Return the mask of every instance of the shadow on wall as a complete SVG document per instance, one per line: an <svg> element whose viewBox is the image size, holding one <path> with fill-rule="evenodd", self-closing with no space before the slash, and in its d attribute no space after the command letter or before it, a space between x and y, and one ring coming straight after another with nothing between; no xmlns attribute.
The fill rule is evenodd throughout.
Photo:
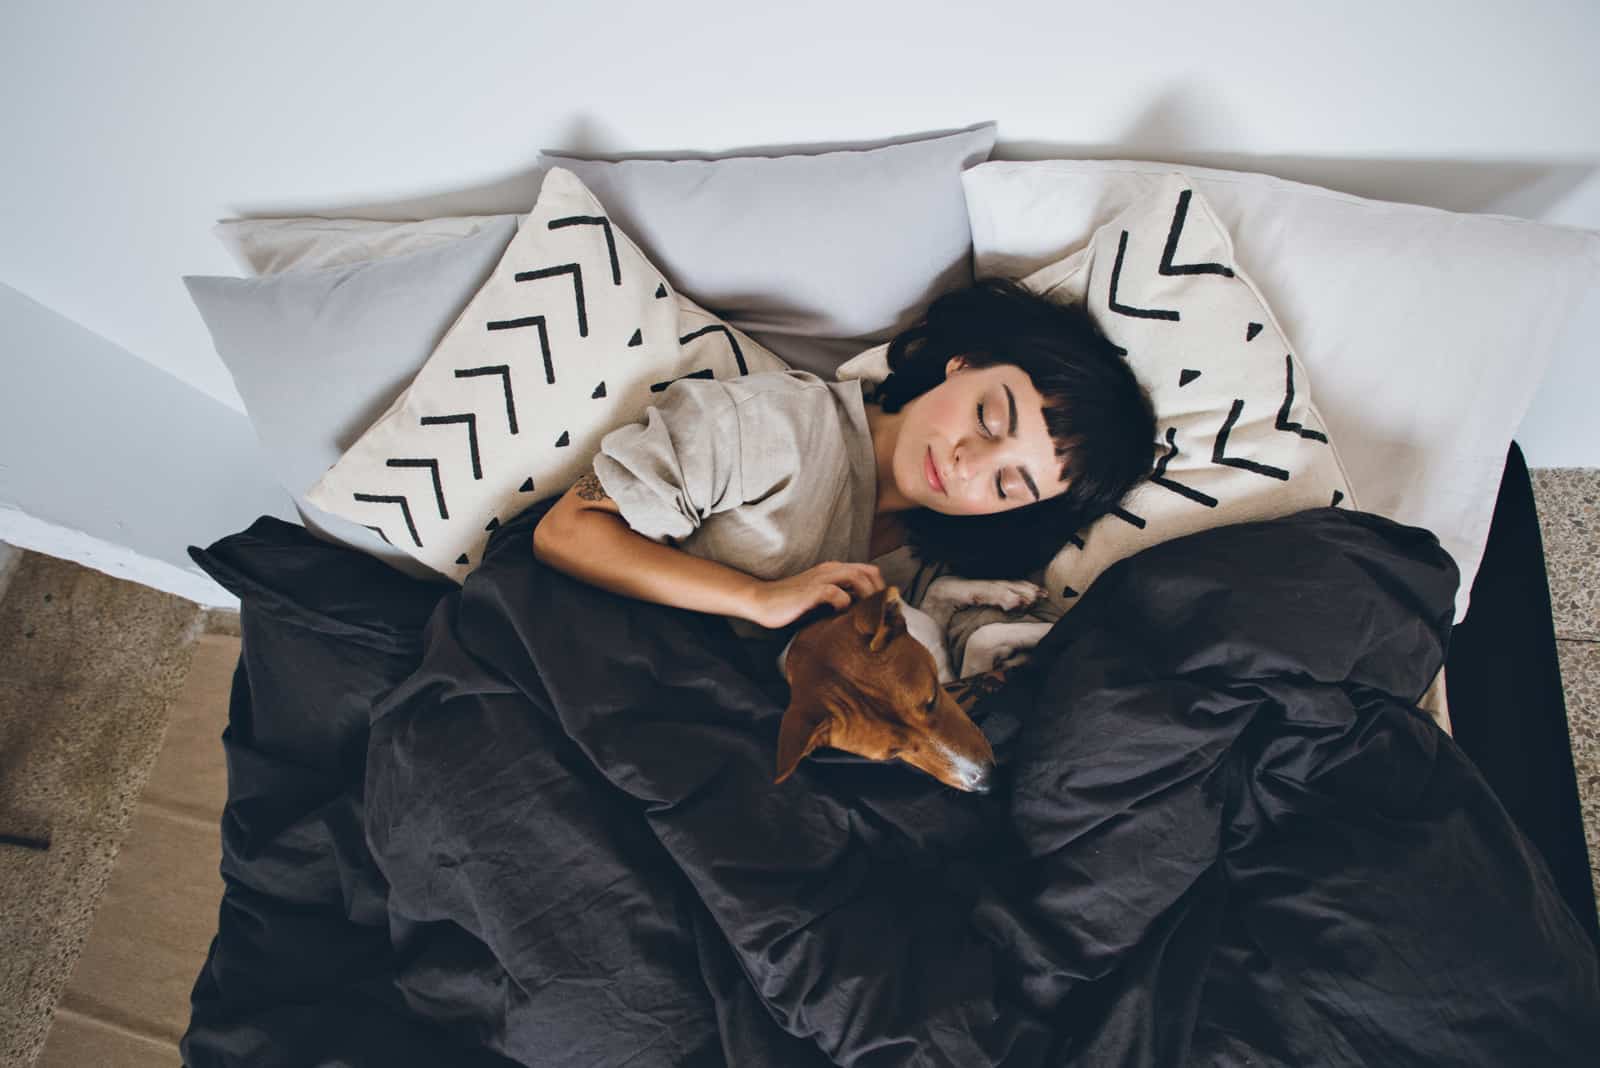
<svg viewBox="0 0 1600 1068"><path fill-rule="evenodd" d="M1232 123L1217 97L1198 86L1173 88L1152 104L1116 142L1095 144L1037 140L997 141L992 160L1119 159L1172 162L1221 169L1263 173L1373 199L1425 205L1452 211L1503 214L1539 220L1590 182L1600 183L1600 160L1483 160L1440 158L1385 159L1249 154L1204 147L1227 144ZM334 204L285 201L238 204L231 208L240 217L313 216L381 219L395 221L452 216L527 212L535 201L546 167L536 159L530 167L474 187L385 201ZM592 159L703 159L859 150L953 133L971 126L895 135L872 141L791 143L730 147L714 151L688 150L616 151L626 138L589 115L577 114L552 152Z"/></svg>

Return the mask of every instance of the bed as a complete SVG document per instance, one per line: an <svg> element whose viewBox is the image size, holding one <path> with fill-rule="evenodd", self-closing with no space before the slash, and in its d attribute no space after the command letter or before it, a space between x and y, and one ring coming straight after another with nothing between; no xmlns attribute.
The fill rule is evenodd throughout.
<svg viewBox="0 0 1600 1068"><path fill-rule="evenodd" d="M1492 625L1450 634L1450 666L1464 665L1450 700L1460 750L1417 712L1347 678L1369 713L1332 722L1317 687L1288 686L1317 730L1278 736L1276 763L1368 753L1368 772L1402 779L1382 801L1394 823L1353 822L1311 848L1297 819L1356 804L1372 781L1287 797L1272 822L1297 828L1271 882L1225 907L1209 878L1220 828L1242 837L1270 822L1210 793L1232 780L1185 770L1232 728L1172 724L1138 768L1108 759L1109 794L1071 783L1074 804L1044 812L1039 760L1016 765L1017 753L1086 743L1039 732L1037 719L1066 709L1014 680L974 713L1030 787L995 804L956 794L915 774L838 757L807 769L784 788L769 783L782 683L712 618L622 602L541 568L525 550L538 507L497 535L488 561L459 592L415 581L269 517L195 556L242 600L242 650L225 738L231 790L223 825L226 895L183 1045L186 1064L883 1064L1236 1063L1247 1052L1267 1063L1582 1063L1596 1046L1594 916L1526 471L1512 452L1480 591L1496 606ZM1210 558L1230 574L1261 574L1280 522L1213 531ZM1146 654L1080 639L1038 657L1102 676L1135 671ZM1113 571L1069 620L1151 583L1168 591L1191 566ZM1309 895L1329 877L1322 854L1354 880L1383 879L1386 892L1358 908ZM1303 571L1315 547L1291 538L1277 559L1326 596L1350 576ZM1106 716L1149 681L1076 683ZM1188 671L1184 701L1234 690L1210 661ZM1296 656L1346 658L1309 628ZM1432 596L1447 616L1451 576L1435 554ZM1250 655L1282 655L1291 614L1267 614L1278 644ZM1348 513L1324 510L1321 537L1347 538ZM1362 568L1414 564L1368 546ZM1242 530L1259 538L1230 550L1225 536ZM1496 732L1511 704L1521 729ZM1360 597L1330 607L1371 611ZM1427 672L1402 680L1419 694Z"/></svg>
<svg viewBox="0 0 1600 1068"><path fill-rule="evenodd" d="M639 372L640 391L681 376L744 373L761 352L827 369L892 333L909 306L950 286L950 252L928 253L928 274L869 310L839 298L847 268L813 307L839 306L844 320L818 323L753 303L695 271L731 252L679 260L626 172L575 169L602 198L504 219L377 231L362 224L303 224L292 248L316 268L277 276L264 265L286 247L261 223L240 223L229 234L260 280L189 280L307 527L264 518L190 555L241 601L242 647L223 741L229 779L218 934L193 992L185 1064L453 1065L1583 1064L1600 1048L1600 945L1527 466L1509 435L1533 386L1525 373L1494 383L1501 429L1449 427L1425 435L1457 478L1386 484L1380 399L1354 412L1338 391L1369 392L1383 355L1352 344L1338 372L1306 353L1340 345L1294 289L1247 285L1239 269L1239 346L1308 334L1300 353L1314 370L1323 413L1311 408L1305 368L1275 349L1261 362L1269 410L1260 439L1317 458L1266 513L1261 498L1201 481L1278 470L1237 432L1209 466L1172 422L1166 493L1228 516L1131 542L1086 568L1092 531L1052 563L1051 592L1070 601L1026 663L972 708L999 757L998 788L988 797L957 794L906 768L824 751L773 782L777 724L787 701L774 648L737 638L725 620L616 598L542 566L529 551L532 528L554 498L525 501L535 485L561 486L574 428L545 452L523 450L500 495L480 503L432 468L437 523L392 490L364 493L404 526L345 503L386 464L375 433L430 389L456 388L462 362L430 382L428 362L511 320L495 283L502 251L560 233L591 240L631 318L617 337L677 301L664 361ZM978 150L967 140L940 148L966 192L978 269L1083 286L1076 299L1137 304L1117 236L1148 196L1166 286L1234 277L1228 178L1073 170L1096 186L1083 211L1119 221L1066 261L1060 240L1008 215L1001 167L987 198L966 169ZM408 294L375 316L388 331L444 288L432 325L399 356L387 335L362 358L398 366L337 414L348 339L316 336L334 316L285 319L286 292L322 310L362 287ZM616 397L621 371L583 378L561 408ZM317 366L321 389L276 396L286 359ZM1173 362L1167 389L1225 379L1226 368ZM339 264L355 243L398 242L403 251L361 267ZM1419 706L1444 669L1451 736ZM1142 531L1161 523L1154 499L1115 521ZM264 302L275 316L242 341L238 320ZM908 206L903 225L926 240L926 199ZM1195 245L1202 215L1215 224L1209 262ZM513 426L511 375L493 418Z"/></svg>

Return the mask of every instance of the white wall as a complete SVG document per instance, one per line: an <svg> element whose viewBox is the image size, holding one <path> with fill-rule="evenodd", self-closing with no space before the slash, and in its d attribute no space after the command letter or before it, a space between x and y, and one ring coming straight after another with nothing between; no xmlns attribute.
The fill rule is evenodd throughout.
<svg viewBox="0 0 1600 1068"><path fill-rule="evenodd" d="M12 0L0 9L0 136L9 164L0 171L0 282L237 411L241 402L178 278L185 273L237 273L208 230L214 219L238 214L331 213L384 205L390 215L527 210L533 195L528 169L540 148L593 153L683 153L858 141L999 121L998 158L1131 157L1263 170L1360 194L1600 228L1600 4L1592 0L1493 3L1356 0L1340 4L1207 2L1092 4L1052 0L1007 4L817 0L782 6L741 1L565 3L284 0L266 5L184 0ZM1534 466L1600 465L1600 448L1574 398L1600 396L1600 366L1588 342L1559 356L1521 435Z"/></svg>
<svg viewBox="0 0 1600 1068"><path fill-rule="evenodd" d="M0 542L81 562L110 574L176 593L209 606L237 606L238 600L203 573L186 555L189 544L203 547L267 514L298 523L290 496L272 481L249 421L239 413L11 289L0 284L0 323L5 323L6 379L0 397Z"/></svg>

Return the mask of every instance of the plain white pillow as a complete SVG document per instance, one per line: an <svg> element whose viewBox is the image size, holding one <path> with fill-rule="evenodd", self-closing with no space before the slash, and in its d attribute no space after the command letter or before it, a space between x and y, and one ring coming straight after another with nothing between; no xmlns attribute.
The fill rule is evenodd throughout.
<svg viewBox="0 0 1600 1068"><path fill-rule="evenodd" d="M1021 277L1083 245L1095 229L1177 170L1190 178L1231 233L1239 263L1259 286L1315 381L1317 402L1363 509L1433 531L1461 569L1455 621L1466 617L1472 581L1481 562L1509 444L1555 351L1584 301L1600 287L1600 234L1504 217L1453 213L1421 206L1375 201L1262 175L1161 163L1121 161L987 162L963 173L978 276Z"/></svg>
<svg viewBox="0 0 1600 1068"><path fill-rule="evenodd" d="M515 219L516 215L447 217L410 222L308 217L220 219L212 231L244 271L254 275L269 275L291 270L316 270L395 257L469 237L499 223Z"/></svg>

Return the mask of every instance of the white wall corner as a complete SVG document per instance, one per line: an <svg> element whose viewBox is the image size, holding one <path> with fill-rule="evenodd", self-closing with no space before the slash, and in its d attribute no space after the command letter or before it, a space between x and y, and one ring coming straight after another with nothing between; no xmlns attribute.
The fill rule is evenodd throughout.
<svg viewBox="0 0 1600 1068"><path fill-rule="evenodd" d="M22 550L32 551L75 562L108 575L174 594L206 607L239 610L239 600L198 568L185 569L76 530L51 523L15 509L0 506L0 539L9 544L0 547L0 597L3 597Z"/></svg>

